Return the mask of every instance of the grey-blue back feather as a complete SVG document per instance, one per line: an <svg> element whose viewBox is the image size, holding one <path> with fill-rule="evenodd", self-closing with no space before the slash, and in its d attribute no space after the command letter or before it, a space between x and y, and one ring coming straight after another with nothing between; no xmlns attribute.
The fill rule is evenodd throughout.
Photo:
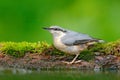
<svg viewBox="0 0 120 80"><path fill-rule="evenodd" d="M61 41L66 45L75 45L77 43L75 42L80 43L82 44L85 43L89 41L96 40L88 35L76 32L68 30L66 33L66 35L61 38Z"/></svg>

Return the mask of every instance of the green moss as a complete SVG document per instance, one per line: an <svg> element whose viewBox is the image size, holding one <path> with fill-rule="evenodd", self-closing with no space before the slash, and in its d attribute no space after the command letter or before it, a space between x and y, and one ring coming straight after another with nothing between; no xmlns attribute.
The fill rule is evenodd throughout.
<svg viewBox="0 0 120 80"><path fill-rule="evenodd" d="M43 54L43 53L53 55L65 55L65 53L58 50L52 45L47 44L49 43L43 42L37 42L33 43L27 42L0 42L0 52L11 55L11 56L18 57L24 56L26 52L27 54L28 52L32 53L36 53ZM81 52L79 57L80 59L89 60L93 58L94 56L94 52L104 53L106 55L111 54L116 55L120 55L120 40L117 40L117 41L105 43L101 43L101 44L99 43L92 46L88 47L88 49L85 49L85 50Z"/></svg>
<svg viewBox="0 0 120 80"><path fill-rule="evenodd" d="M80 54L79 58L85 60L89 60L93 59L94 55L95 57L95 52L99 52L99 54L106 55L111 55L109 54L113 55L120 56L120 40L115 41L106 43L98 43L90 47L87 48L89 49L86 49L80 53Z"/></svg>
<svg viewBox="0 0 120 80"><path fill-rule="evenodd" d="M79 56L78 59L84 60L88 61L94 58L94 53L86 49L87 50L82 51Z"/></svg>
<svg viewBox="0 0 120 80"><path fill-rule="evenodd" d="M106 54L104 55L109 55L110 54L120 56L120 40L115 41L106 43L103 43L99 44L99 43L94 45L93 47L88 50L91 52L98 52Z"/></svg>
<svg viewBox="0 0 120 80"><path fill-rule="evenodd" d="M120 56L120 40L116 40L118 41L111 42L104 44L103 49L104 47L104 51L106 54L110 54Z"/></svg>
<svg viewBox="0 0 120 80"><path fill-rule="evenodd" d="M28 52L37 53L41 53L50 46L45 42L29 43L31 42L1 42L0 45L1 46L0 49L1 52L7 54L17 57L20 57L26 55L24 54Z"/></svg>
<svg viewBox="0 0 120 80"><path fill-rule="evenodd" d="M8 54L15 57L21 57L25 55L25 53L29 53L27 52L33 53L37 53L42 54L45 53L43 54L57 55L64 55L64 52L62 52L56 49L53 45L49 45L48 43L44 42L37 42L33 43L27 42L0 42L0 52L5 53L3 54Z"/></svg>

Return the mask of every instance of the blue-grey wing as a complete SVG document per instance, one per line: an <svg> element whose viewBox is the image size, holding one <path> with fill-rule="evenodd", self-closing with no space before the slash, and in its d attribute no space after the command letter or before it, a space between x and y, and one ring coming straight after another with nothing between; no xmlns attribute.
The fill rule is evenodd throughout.
<svg viewBox="0 0 120 80"><path fill-rule="evenodd" d="M97 40L93 38L88 35L75 32L70 32L68 33L64 36L61 38L61 40L64 44L69 46L74 45L80 44L84 44L88 42L94 41Z"/></svg>

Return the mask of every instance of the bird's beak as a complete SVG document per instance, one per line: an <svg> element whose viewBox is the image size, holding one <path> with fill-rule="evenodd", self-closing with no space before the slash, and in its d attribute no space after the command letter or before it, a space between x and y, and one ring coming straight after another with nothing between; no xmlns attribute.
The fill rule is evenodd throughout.
<svg viewBox="0 0 120 80"><path fill-rule="evenodd" d="M43 29L48 30L52 29L51 28L43 27Z"/></svg>

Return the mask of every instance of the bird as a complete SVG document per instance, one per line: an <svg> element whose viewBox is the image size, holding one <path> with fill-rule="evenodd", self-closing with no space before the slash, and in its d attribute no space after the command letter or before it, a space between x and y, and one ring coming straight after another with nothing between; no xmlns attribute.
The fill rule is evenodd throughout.
<svg viewBox="0 0 120 80"><path fill-rule="evenodd" d="M61 51L72 55L76 55L75 56L72 61L68 62L69 61L63 61L64 63L71 64L78 62L81 62L81 60L77 61L76 60L80 54L80 52L87 48L87 47L96 43L100 43L104 42L103 40L94 38L86 34L81 33L66 29L63 28L59 26L52 26L48 27L43 27L43 29L47 30L52 34L53 38L53 44L55 47L56 48Z"/></svg>

